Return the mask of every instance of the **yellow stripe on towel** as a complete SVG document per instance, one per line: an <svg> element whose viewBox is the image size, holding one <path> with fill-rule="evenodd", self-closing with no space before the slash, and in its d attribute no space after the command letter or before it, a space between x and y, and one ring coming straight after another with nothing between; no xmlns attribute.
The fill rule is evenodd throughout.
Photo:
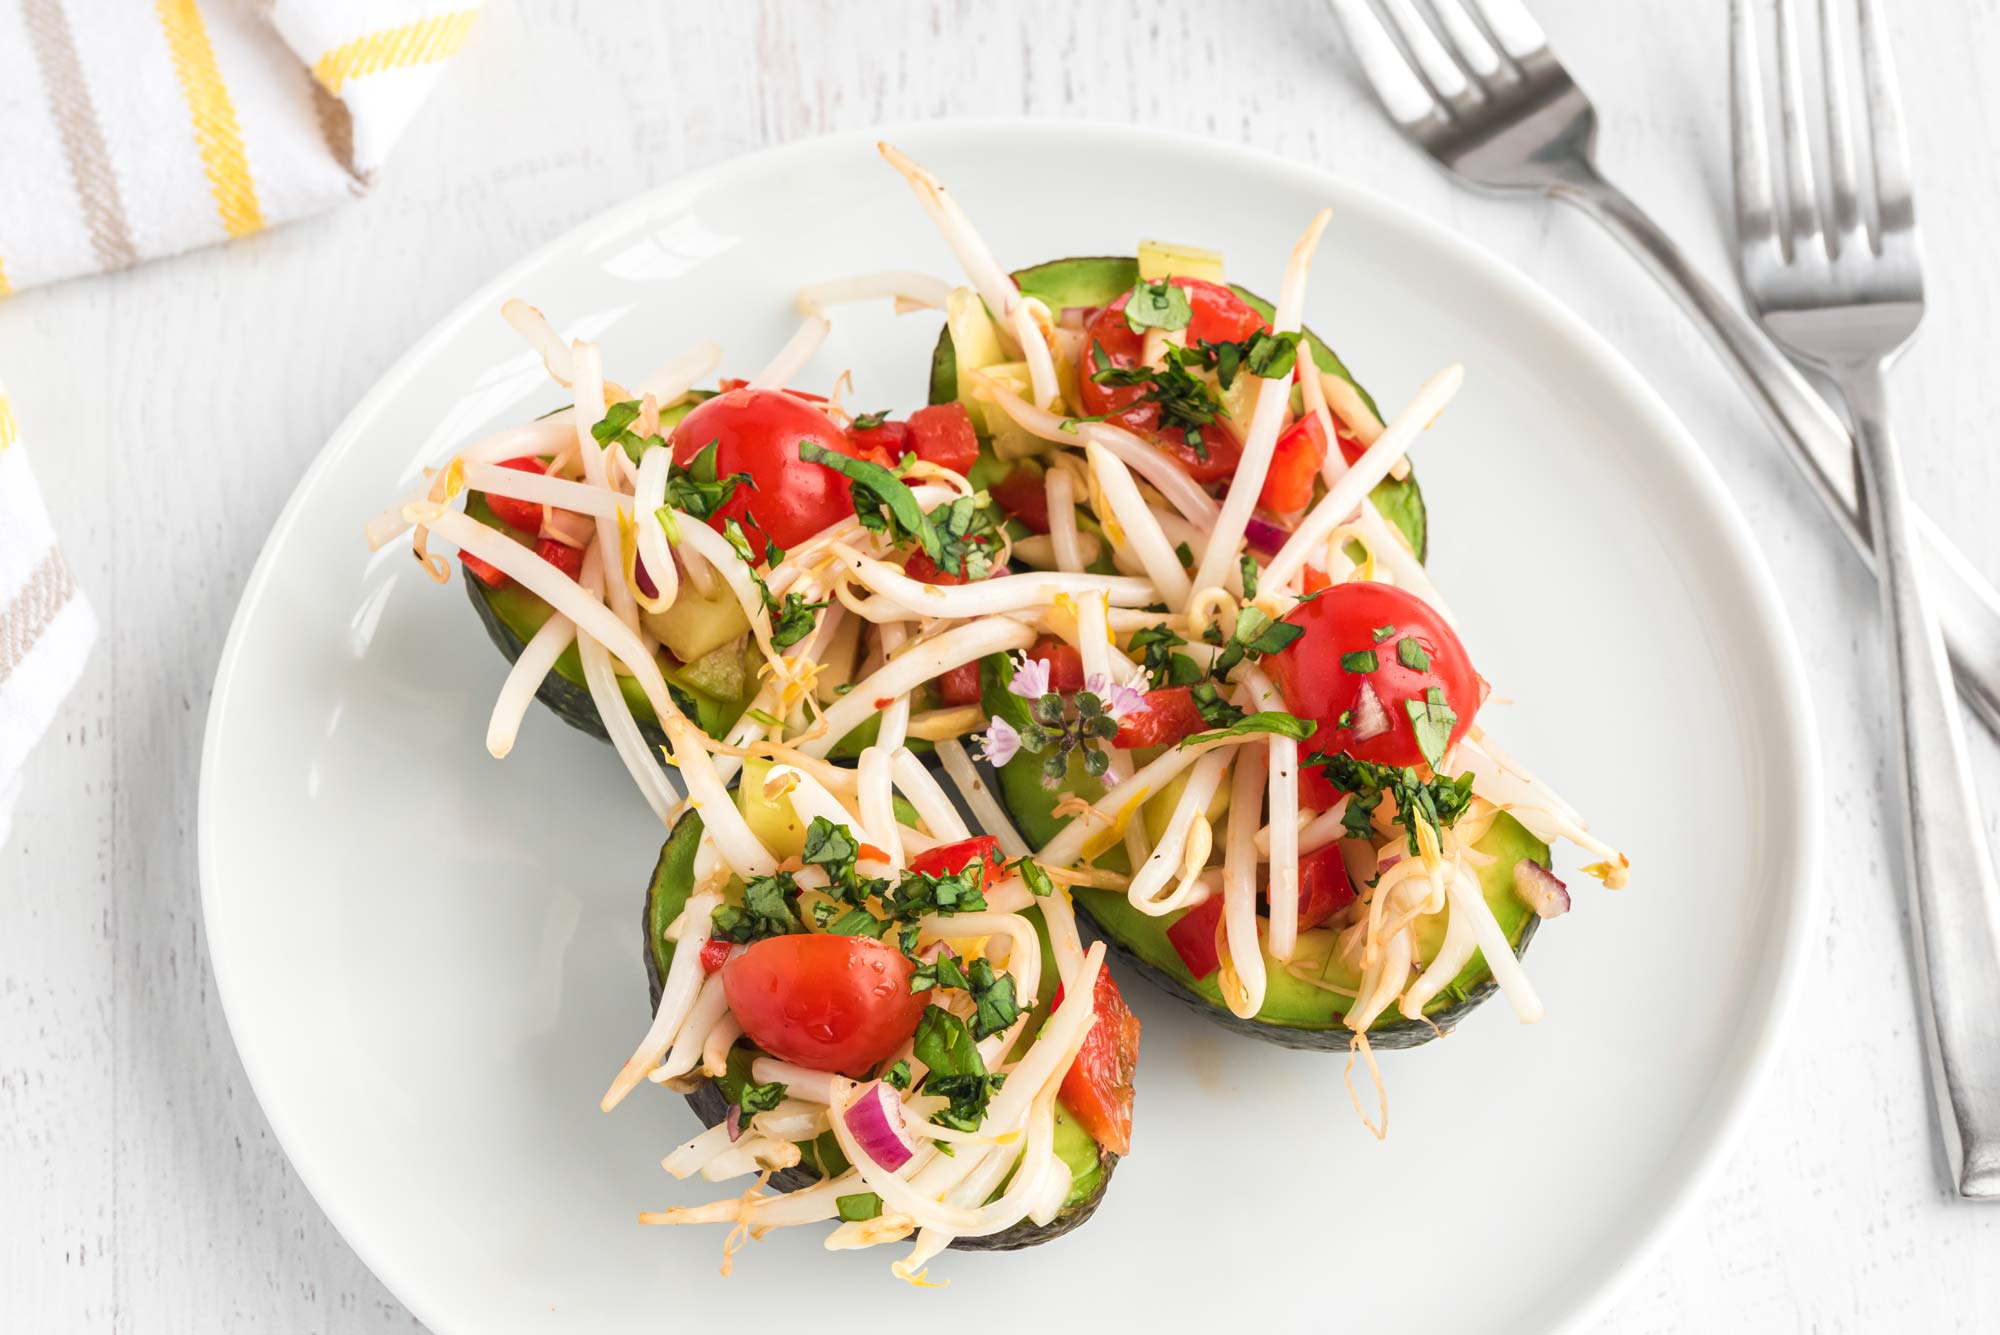
<svg viewBox="0 0 2000 1335"><path fill-rule="evenodd" d="M390 69L434 63L448 58L460 48L478 12L474 8L433 17L361 37L328 51L314 66L314 77L331 93L338 94L350 80Z"/></svg>
<svg viewBox="0 0 2000 1335"><path fill-rule="evenodd" d="M0 392L0 450L6 449L18 439L18 429L10 401L4 392Z"/></svg>
<svg viewBox="0 0 2000 1335"><path fill-rule="evenodd" d="M241 130L202 18L195 0L155 0L156 10L191 118L200 154L221 221L230 236L239 237L262 230L265 223L249 167Z"/></svg>

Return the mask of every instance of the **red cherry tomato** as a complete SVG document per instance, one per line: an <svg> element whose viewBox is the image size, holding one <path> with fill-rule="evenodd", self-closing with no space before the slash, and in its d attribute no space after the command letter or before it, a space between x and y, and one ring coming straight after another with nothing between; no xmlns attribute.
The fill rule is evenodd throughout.
<svg viewBox="0 0 2000 1335"><path fill-rule="evenodd" d="M1402 766L1424 761L1408 705L1426 703L1428 690L1439 689L1454 717L1446 745L1454 745L1470 726L1482 700L1478 677L1461 642L1442 617L1416 596L1388 584L1349 580L1296 607L1284 620L1304 628L1304 634L1268 662L1290 712L1319 723L1311 745L1330 754L1344 750L1363 761ZM1353 736L1362 684L1368 684L1386 716L1387 729L1364 740ZM1372 658L1372 670L1357 666Z"/></svg>
<svg viewBox="0 0 2000 1335"><path fill-rule="evenodd" d="M1051 531L1044 474L1024 466L1017 468L988 489L991 497L1003 510L1013 516L1034 533L1046 534Z"/></svg>
<svg viewBox="0 0 2000 1335"><path fill-rule="evenodd" d="M723 967L722 976L729 1009L752 1042L770 1055L811 1068L861 1076L888 1057L913 1034L931 993L910 993L909 982L914 966L898 949L870 938L813 933L784 935L757 941Z"/></svg>
<svg viewBox="0 0 2000 1335"><path fill-rule="evenodd" d="M573 580L579 579L583 562L583 553L581 549L570 546L552 538L542 538L535 543L534 552Z"/></svg>
<svg viewBox="0 0 2000 1335"><path fill-rule="evenodd" d="M1108 968L1100 968L1093 994L1095 1020L1077 1056L1059 1085L1059 1097L1098 1144L1116 1155L1129 1153L1135 1094L1133 1080L1141 1038L1141 1023L1127 1006ZM1061 1005L1059 988L1055 1005Z"/></svg>
<svg viewBox="0 0 2000 1335"><path fill-rule="evenodd" d="M1192 699L1191 687L1179 686L1146 691L1146 709L1127 714L1121 721L1113 746L1125 749L1147 748L1174 745L1187 736L1203 731L1207 726Z"/></svg>
<svg viewBox="0 0 2000 1335"><path fill-rule="evenodd" d="M476 578L488 587L496 590L504 587L510 582L509 576L481 558L466 552L460 552L460 559L467 573Z"/></svg>
<svg viewBox="0 0 2000 1335"><path fill-rule="evenodd" d="M983 835L930 849L910 859L909 870L932 876L955 874L977 859L985 865L981 887L983 891L1003 875L1004 863L997 838Z"/></svg>
<svg viewBox="0 0 2000 1335"><path fill-rule="evenodd" d="M1219 425L1201 430L1202 452L1189 447L1180 429L1158 430L1158 405L1138 403L1146 387L1098 385L1091 377L1109 366L1128 368L1140 364L1145 336L1132 330L1122 314L1130 296L1129 291L1098 312L1086 326L1087 339L1080 363L1079 392L1088 415L1113 414L1113 422L1155 436L1204 485L1232 477L1241 451L1234 435ZM1229 288L1197 279L1175 277L1168 281L1188 293L1192 315L1185 336L1190 347L1202 342L1240 342L1268 323Z"/></svg>
<svg viewBox="0 0 2000 1335"><path fill-rule="evenodd" d="M1083 690L1084 676L1081 653L1078 648L1052 636L1043 636L1037 640L1026 655L1030 661L1048 661L1050 665L1050 689L1056 693L1068 694Z"/></svg>
<svg viewBox="0 0 2000 1335"><path fill-rule="evenodd" d="M850 428L848 435L855 454L889 465L900 459L907 446L909 427L907 423L896 421L886 421L876 427L858 430Z"/></svg>
<svg viewBox="0 0 2000 1335"><path fill-rule="evenodd" d="M1327 455L1327 446L1324 431L1316 415L1308 414L1290 427L1279 437L1260 495L1260 505L1278 514L1291 514L1304 509L1311 502L1314 488Z"/></svg>
<svg viewBox="0 0 2000 1335"><path fill-rule="evenodd" d="M824 413L790 393L744 388L720 394L697 405L673 430L671 441L677 463L685 465L712 441L717 443L717 474L748 473L756 489L740 487L708 522L719 532L730 517L742 521L754 549L762 536L787 549L853 513L850 483L843 475L798 457L801 441L852 456L850 440Z"/></svg>
<svg viewBox="0 0 2000 1335"><path fill-rule="evenodd" d="M979 459L977 436L963 403L951 402L927 406L912 413L908 422L908 446L920 459L961 474L966 474Z"/></svg>
<svg viewBox="0 0 2000 1335"><path fill-rule="evenodd" d="M531 536L539 534L544 515L544 506L540 503L488 493L486 497L487 504L492 513L506 525ZM544 464L532 456L502 461L499 466L540 476L545 474Z"/></svg>
<svg viewBox="0 0 2000 1335"><path fill-rule="evenodd" d="M1299 770L1299 801L1302 809L1317 812L1328 810L1338 801L1342 794L1326 777L1321 767L1302 763ZM1317 734L1305 750L1309 754L1311 748L1317 745Z"/></svg>
<svg viewBox="0 0 2000 1335"><path fill-rule="evenodd" d="M939 677L939 688L943 703L949 706L960 706L978 704L982 698L981 665L977 660L948 670Z"/></svg>

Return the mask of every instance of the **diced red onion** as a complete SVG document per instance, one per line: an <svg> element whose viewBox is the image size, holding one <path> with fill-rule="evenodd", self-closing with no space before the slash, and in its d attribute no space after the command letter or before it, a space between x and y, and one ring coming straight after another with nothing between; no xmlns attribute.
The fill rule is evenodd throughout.
<svg viewBox="0 0 2000 1335"><path fill-rule="evenodd" d="M1060 328L1080 330L1086 328L1101 308L1093 306L1089 307L1063 307L1058 315L1058 324Z"/></svg>
<svg viewBox="0 0 2000 1335"><path fill-rule="evenodd" d="M732 1143L738 1140L743 1133L741 1104L731 1103L725 1118L725 1125L729 1139Z"/></svg>
<svg viewBox="0 0 2000 1335"><path fill-rule="evenodd" d="M901 1100L896 1090L881 1081L875 1081L865 1086L844 1112L845 1123L861 1150L884 1169L894 1172L909 1161L915 1153L915 1144L904 1129Z"/></svg>
<svg viewBox="0 0 2000 1335"><path fill-rule="evenodd" d="M1566 886L1547 868L1531 859L1525 858L1515 864L1513 875L1516 892L1541 918L1546 919L1561 915L1569 910L1571 903Z"/></svg>
<svg viewBox="0 0 2000 1335"><path fill-rule="evenodd" d="M1369 682L1364 680L1361 685L1355 702L1352 735L1356 741L1367 741L1388 731L1390 727L1389 717Z"/></svg>
<svg viewBox="0 0 2000 1335"><path fill-rule="evenodd" d="M646 569L642 558L634 554L634 569L635 581L642 593L649 598L658 598L658 588Z"/></svg>
<svg viewBox="0 0 2000 1335"><path fill-rule="evenodd" d="M1276 554L1282 549L1290 536L1289 532L1278 525L1253 514L1246 522L1245 535L1250 548L1267 554Z"/></svg>

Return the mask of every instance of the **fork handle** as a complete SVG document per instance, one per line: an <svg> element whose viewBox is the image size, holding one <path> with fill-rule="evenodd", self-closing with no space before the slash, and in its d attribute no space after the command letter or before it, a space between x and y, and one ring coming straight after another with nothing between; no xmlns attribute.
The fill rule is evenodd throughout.
<svg viewBox="0 0 2000 1335"><path fill-rule="evenodd" d="M1873 362L1836 372L1856 425L1856 444L1871 529L1877 536L1882 599L1888 636L1906 802L1906 860L1915 951L1933 1090L1956 1188L1963 1197L2000 1200L2000 895L1972 782L1938 625L1931 615L1898 451L1887 420L1882 364Z"/></svg>
<svg viewBox="0 0 2000 1335"><path fill-rule="evenodd" d="M1627 246L1682 305L1744 387L1862 559L1873 569L1874 555L1853 474L1852 440L1844 425L1771 340L1698 273L1675 244L1636 203L1587 164L1578 163L1570 180L1550 188L1550 195L1584 210ZM1931 599L1948 646L1957 688L1991 732L2000 737L2000 594L1925 516L1911 510L1927 559Z"/></svg>

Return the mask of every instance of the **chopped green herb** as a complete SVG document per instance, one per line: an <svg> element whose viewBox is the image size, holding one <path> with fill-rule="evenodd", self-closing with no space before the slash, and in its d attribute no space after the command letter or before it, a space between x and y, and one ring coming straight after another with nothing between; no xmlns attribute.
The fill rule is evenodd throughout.
<svg viewBox="0 0 2000 1335"><path fill-rule="evenodd" d="M747 716L767 727L778 728L783 726L782 720L767 711L760 708L749 708L745 712Z"/></svg>
<svg viewBox="0 0 2000 1335"><path fill-rule="evenodd" d="M1396 633L1394 625L1384 625L1374 629L1372 633L1374 641L1378 644L1384 642Z"/></svg>
<svg viewBox="0 0 2000 1335"><path fill-rule="evenodd" d="M1343 670L1351 673L1366 674L1375 672L1379 666L1378 656L1373 649L1346 653L1341 656L1340 663Z"/></svg>
<svg viewBox="0 0 2000 1335"><path fill-rule="evenodd" d="M1187 328L1191 319L1191 304L1186 290L1164 279L1156 283L1138 282L1131 290L1124 313L1129 328L1137 334L1153 327L1170 333Z"/></svg>
<svg viewBox="0 0 2000 1335"><path fill-rule="evenodd" d="M900 1059L881 1075L882 1082L896 1089L906 1091L910 1088L913 1079L910 1065L907 1059Z"/></svg>
<svg viewBox="0 0 2000 1335"><path fill-rule="evenodd" d="M976 1040L986 1038L1003 1031L1015 1022L1021 1010L1016 994L1015 978L1010 974L996 974L989 960L982 958L974 960L968 973L975 1010L971 1033Z"/></svg>
<svg viewBox="0 0 2000 1335"><path fill-rule="evenodd" d="M786 1085L778 1081L764 1084L744 1084L737 1101L741 1111L741 1118L745 1122L758 1113L771 1111L782 1101L786 1093Z"/></svg>
<svg viewBox="0 0 2000 1335"><path fill-rule="evenodd" d="M1372 837L1371 817L1385 793L1395 801L1395 820L1406 832L1409 852L1414 856L1420 851L1416 832L1419 824L1428 824L1435 833L1456 823L1471 803L1472 774L1468 772L1453 779L1438 777L1422 781L1414 767L1396 767L1360 761L1344 751L1333 755L1315 753L1306 763L1322 766L1327 778L1339 790L1352 794L1343 819L1348 834L1358 837Z"/></svg>
<svg viewBox="0 0 2000 1335"><path fill-rule="evenodd" d="M1184 541L1176 544L1174 551L1176 556L1183 568L1191 570L1195 563L1195 557L1189 544Z"/></svg>
<svg viewBox="0 0 2000 1335"><path fill-rule="evenodd" d="M1092 382L1109 387L1145 387L1145 391L1134 404L1158 404L1158 430L1178 429L1189 448L1203 461L1209 458L1200 430L1229 414L1204 381L1190 372L1180 360L1171 358L1161 367L1118 367L1100 344L1095 344L1090 365L1102 367L1091 374ZM1104 420L1102 416L1078 421Z"/></svg>
<svg viewBox="0 0 2000 1335"><path fill-rule="evenodd" d="M1246 736L1259 733L1285 736L1300 741L1308 739L1318 727L1316 722L1300 719L1290 713L1281 711L1260 711L1244 716L1227 727L1190 735L1178 744L1183 748L1203 744L1234 736Z"/></svg>
<svg viewBox="0 0 2000 1335"><path fill-rule="evenodd" d="M1039 897L1046 896L1053 892L1055 883L1044 868L1031 857L1025 855L1012 864L1011 869L1021 876L1025 884L1031 893Z"/></svg>
<svg viewBox="0 0 2000 1335"><path fill-rule="evenodd" d="M1280 651L1304 634L1304 627L1285 621L1276 621L1258 608L1245 606L1239 612L1232 634L1210 668L1210 675L1217 680L1224 680L1237 664L1247 657L1268 655Z"/></svg>
<svg viewBox="0 0 2000 1335"><path fill-rule="evenodd" d="M1415 638L1406 636L1397 641L1397 651L1398 661L1404 666L1420 672L1427 671L1430 665L1430 656Z"/></svg>
<svg viewBox="0 0 2000 1335"><path fill-rule="evenodd" d="M1257 594L1259 571L1258 562L1246 552L1240 559L1240 566L1243 588L1243 596L1246 601L1255 598Z"/></svg>
<svg viewBox="0 0 2000 1335"><path fill-rule="evenodd" d="M1444 753L1449 743L1451 731L1457 721L1455 713L1446 702L1443 692L1438 686L1427 689L1425 700L1407 699L1404 705L1412 723L1419 749L1434 772L1443 770Z"/></svg>
<svg viewBox="0 0 2000 1335"><path fill-rule="evenodd" d="M769 937L789 934L806 930L798 915L799 886L790 874L781 872L770 876L755 878L745 884L743 906L723 904L712 910L712 935L735 944L745 944Z"/></svg>
<svg viewBox="0 0 2000 1335"><path fill-rule="evenodd" d="M884 936L891 924L862 908L851 908L831 923L826 929L831 935L866 937L879 940Z"/></svg>
<svg viewBox="0 0 2000 1335"><path fill-rule="evenodd" d="M852 421L851 429L858 431L872 430L883 426L890 416L888 411L858 414Z"/></svg>

